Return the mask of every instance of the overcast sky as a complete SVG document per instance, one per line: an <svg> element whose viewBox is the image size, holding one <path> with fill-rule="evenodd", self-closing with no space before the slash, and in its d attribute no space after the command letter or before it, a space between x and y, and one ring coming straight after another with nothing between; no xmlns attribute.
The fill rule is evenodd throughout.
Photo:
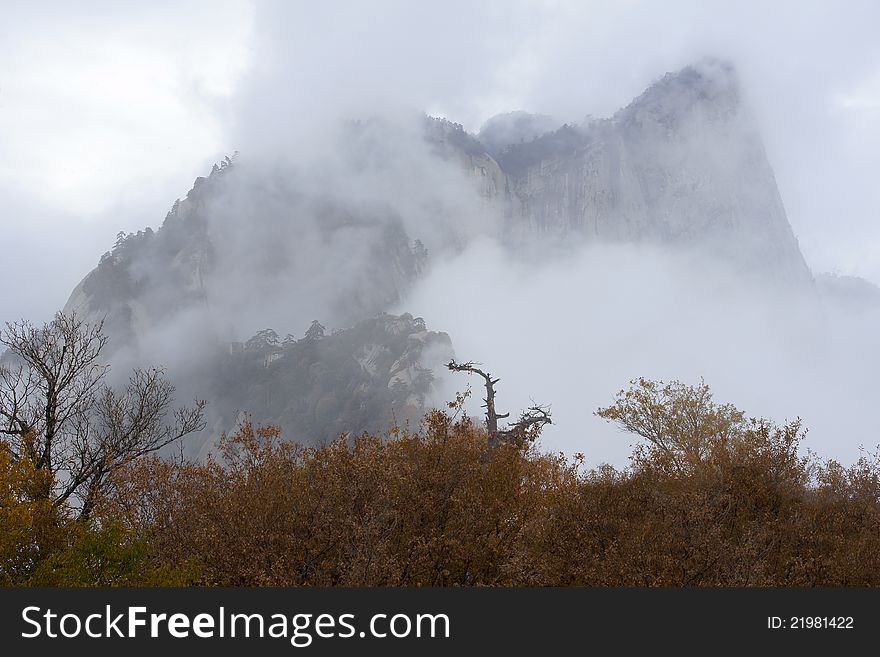
<svg viewBox="0 0 880 657"><path fill-rule="evenodd" d="M729 58L736 65L760 123L791 222L811 267L864 276L880 284L880 185L876 184L880 161L880 2L588 2L584 1L418 2L399 1L254 3L240 0L219 2L0 2L0 235L5 273L0 283L0 319L45 319L63 304L74 285L112 245L117 232L159 225L172 202L226 153L294 149L309 132L337 118L415 109L446 115L474 132L492 114L517 108L548 113L565 122L612 114L662 74L707 54Z"/></svg>

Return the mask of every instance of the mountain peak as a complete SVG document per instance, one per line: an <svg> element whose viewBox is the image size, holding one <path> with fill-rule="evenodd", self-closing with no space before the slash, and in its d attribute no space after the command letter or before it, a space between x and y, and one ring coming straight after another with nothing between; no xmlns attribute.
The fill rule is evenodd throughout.
<svg viewBox="0 0 880 657"><path fill-rule="evenodd" d="M623 120L648 113L658 118L664 123L685 117L696 107L704 107L713 116L730 116L738 111L741 104L742 94L739 76L733 64L726 60L712 57L705 57L677 71L668 73L654 83L643 93L614 116Z"/></svg>

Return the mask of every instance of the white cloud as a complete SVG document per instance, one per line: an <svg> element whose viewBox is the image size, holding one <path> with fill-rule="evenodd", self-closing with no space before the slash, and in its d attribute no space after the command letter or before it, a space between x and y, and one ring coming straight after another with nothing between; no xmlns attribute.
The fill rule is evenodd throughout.
<svg viewBox="0 0 880 657"><path fill-rule="evenodd" d="M450 332L458 359L480 361L500 382L497 387L499 411L516 413L535 402L552 404L554 424L546 428L542 441L544 448L584 453L592 465L604 462L625 465L634 439L592 415L597 408L610 405L615 392L637 377L697 383L703 376L721 402L731 402L751 414L780 422L800 416L810 430L806 444L821 455L851 462L858 458L861 444L871 449L877 441L864 419L880 393L876 372L876 334L880 315L854 317L823 312L812 299L798 299L737 281L737 276L718 264L681 252L634 246L600 246L546 254L541 264L520 261L491 241L474 242L461 256L437 265L400 308L424 317L429 327ZM447 400L469 383L464 375L445 373L441 396ZM480 381L470 381L473 393L468 412L482 417Z"/></svg>
<svg viewBox="0 0 880 657"><path fill-rule="evenodd" d="M39 198L41 204L85 216L100 213L125 196L163 183L163 193L171 179L179 189L181 174L191 174L196 165L226 148L222 124L216 104L229 96L245 68L249 13L247 5L228 2L220 12L210 3L189 4L182 15L174 4L165 3L145 9L122 12L110 5L95 5L91 14L79 7L60 5L11 9L12 17L5 17L0 44L0 56L5 63L0 80L0 142L3 148L0 170L2 183ZM41 10L42 21L35 22L33 13ZM174 198L163 198L160 203L168 205Z"/></svg>
<svg viewBox="0 0 880 657"><path fill-rule="evenodd" d="M235 146L228 142L223 122L225 107L247 65L252 12L251 4L236 0L231 2L152 2L148 4L33 2L5 6L0 27L0 192L4 201L0 215L0 244L4 249L5 280L0 287L0 319L28 317L38 320L47 318L64 303L71 289L111 244L118 230L131 231L160 223L174 199L186 192L193 179Z"/></svg>

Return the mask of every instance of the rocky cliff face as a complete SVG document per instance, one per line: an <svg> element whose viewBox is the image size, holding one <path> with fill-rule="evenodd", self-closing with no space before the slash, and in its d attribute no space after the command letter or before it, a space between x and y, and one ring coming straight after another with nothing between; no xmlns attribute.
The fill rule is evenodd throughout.
<svg viewBox="0 0 880 657"><path fill-rule="evenodd" d="M786 283L809 284L811 276L789 224L755 121L745 103L734 69L726 63L709 60L664 77L612 117L578 126L565 126L527 142L511 144L498 155L498 161L522 210L516 228L528 235L543 234L568 240L642 242L698 247L715 252L746 270Z"/></svg>
<svg viewBox="0 0 880 657"><path fill-rule="evenodd" d="M110 335L115 347L130 344L169 317L206 301L205 276L209 273L213 257L213 246L207 236L207 216L210 200L221 184L221 179L228 169L228 165L221 171L218 166L209 178L198 177L185 198L175 202L158 232L151 229L128 235L120 233L113 249L102 256L97 266L74 289L64 308L65 313L75 311L92 322L105 318L105 328Z"/></svg>

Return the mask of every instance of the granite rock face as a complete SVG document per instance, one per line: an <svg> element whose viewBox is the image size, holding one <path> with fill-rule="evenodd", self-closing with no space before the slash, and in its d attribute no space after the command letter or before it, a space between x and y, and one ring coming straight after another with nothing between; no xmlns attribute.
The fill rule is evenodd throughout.
<svg viewBox="0 0 880 657"><path fill-rule="evenodd" d="M795 285L808 285L812 279L789 223L756 124L744 100L735 70L723 61L707 60L662 78L631 103L610 118L576 126L567 125L527 142L511 145L497 156L522 213L513 219L515 228L527 235L540 234L567 240L658 243L707 249L760 276Z"/></svg>

